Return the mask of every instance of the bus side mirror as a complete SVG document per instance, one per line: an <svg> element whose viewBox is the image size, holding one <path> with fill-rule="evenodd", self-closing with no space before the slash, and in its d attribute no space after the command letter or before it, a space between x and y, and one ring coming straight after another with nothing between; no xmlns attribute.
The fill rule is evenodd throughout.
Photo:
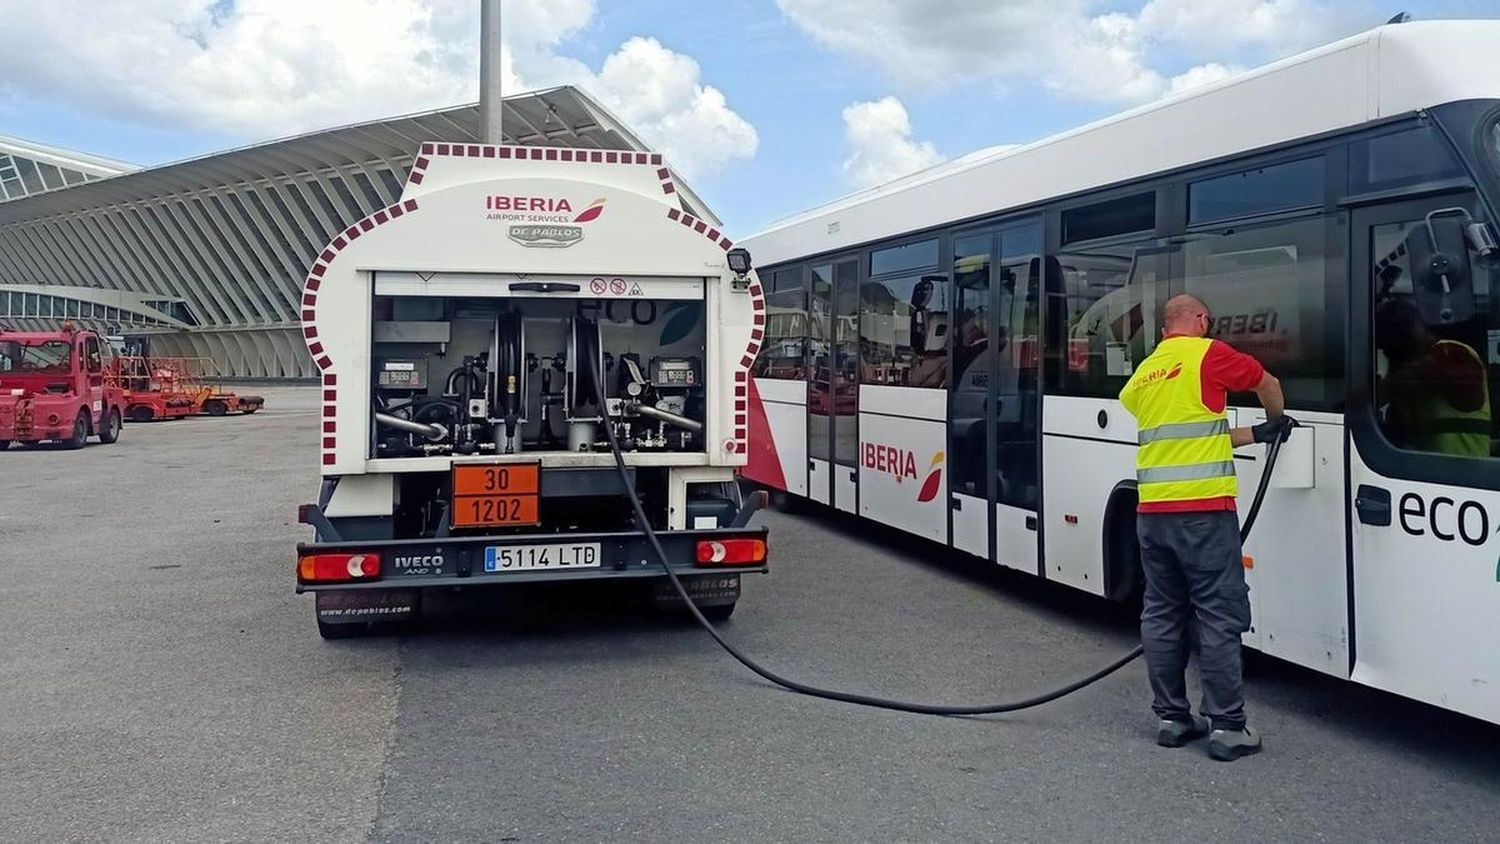
<svg viewBox="0 0 1500 844"><path fill-rule="evenodd" d="M1447 208L1428 213L1423 225L1414 227L1408 232L1405 243L1411 269L1414 298L1422 321L1429 326L1443 326L1466 322L1473 317L1475 308L1466 231L1471 218L1463 208Z"/></svg>

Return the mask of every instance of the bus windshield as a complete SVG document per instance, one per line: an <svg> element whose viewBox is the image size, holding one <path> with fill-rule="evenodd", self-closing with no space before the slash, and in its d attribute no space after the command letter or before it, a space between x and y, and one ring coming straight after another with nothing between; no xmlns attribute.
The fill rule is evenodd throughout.
<svg viewBox="0 0 1500 844"><path fill-rule="evenodd" d="M70 368L71 343L64 340L30 341L0 340L0 372L15 373L67 373Z"/></svg>

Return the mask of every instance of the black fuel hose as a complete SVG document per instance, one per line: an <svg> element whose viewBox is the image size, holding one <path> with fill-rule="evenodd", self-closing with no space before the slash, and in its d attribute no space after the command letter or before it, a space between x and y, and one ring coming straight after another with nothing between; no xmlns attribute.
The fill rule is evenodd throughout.
<svg viewBox="0 0 1500 844"><path fill-rule="evenodd" d="M632 505L636 520L672 585L695 619L720 646L746 668L766 680L793 692L813 697L876 708L921 714L947 716L967 716L1006 713L1035 707L1056 700L1086 687L1108 676L1143 655L1144 647L1139 644L1117 659L1092 673L1056 689L1013 701L989 704L965 705L940 705L894 700L876 696L818 687L784 677L762 666L726 639L703 614L686 591L678 575L670 566L667 555L648 519L633 485L612 425L606 417L603 426L622 485ZM1269 445L1264 469L1250 510L1240 531L1241 541L1248 537L1263 500L1282 442L1279 437ZM596 396L601 409L608 405L598 367L590 358L595 374Z"/></svg>

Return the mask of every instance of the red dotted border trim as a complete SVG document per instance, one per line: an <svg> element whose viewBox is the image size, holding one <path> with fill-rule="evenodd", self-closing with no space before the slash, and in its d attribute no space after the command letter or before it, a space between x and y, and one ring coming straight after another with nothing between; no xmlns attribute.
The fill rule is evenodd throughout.
<svg viewBox="0 0 1500 844"><path fill-rule="evenodd" d="M551 147L423 142L408 177L410 184L421 185L433 156L479 158L505 160L555 161L577 163L655 166L659 168L658 175L662 182L664 193L671 194L676 192L669 169L662 167L663 159L661 153L577 149Z"/></svg>
<svg viewBox="0 0 1500 844"><path fill-rule="evenodd" d="M732 439L726 441L724 445L726 452L742 454L747 453L748 437L748 381L750 370L759 351L764 335L766 318L764 292L759 283L752 283L748 289L753 311L753 323L747 348L734 374L734 431ZM726 251L733 247L733 241L712 226L688 213L673 208L668 210L667 217L703 235Z"/></svg>
<svg viewBox="0 0 1500 844"><path fill-rule="evenodd" d="M353 241L379 226L417 210L418 202L414 199L409 199L374 212L345 229L318 255L305 281L301 300L304 341L319 370L323 373L322 436L322 464L326 466L335 464L337 375L330 371L334 363L320 340L317 325L317 309L318 293L326 273L334 258Z"/></svg>

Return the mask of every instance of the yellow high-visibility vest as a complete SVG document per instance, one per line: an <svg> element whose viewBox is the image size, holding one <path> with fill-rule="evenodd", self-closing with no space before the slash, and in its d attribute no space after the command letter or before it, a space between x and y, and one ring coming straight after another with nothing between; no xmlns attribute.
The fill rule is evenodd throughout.
<svg viewBox="0 0 1500 844"><path fill-rule="evenodd" d="M1212 411L1202 401L1201 365L1213 341L1207 338L1171 337L1164 339L1136 370L1120 394L1120 400L1138 422L1137 476L1139 497L1141 504L1233 497L1238 493L1227 410Z"/></svg>

